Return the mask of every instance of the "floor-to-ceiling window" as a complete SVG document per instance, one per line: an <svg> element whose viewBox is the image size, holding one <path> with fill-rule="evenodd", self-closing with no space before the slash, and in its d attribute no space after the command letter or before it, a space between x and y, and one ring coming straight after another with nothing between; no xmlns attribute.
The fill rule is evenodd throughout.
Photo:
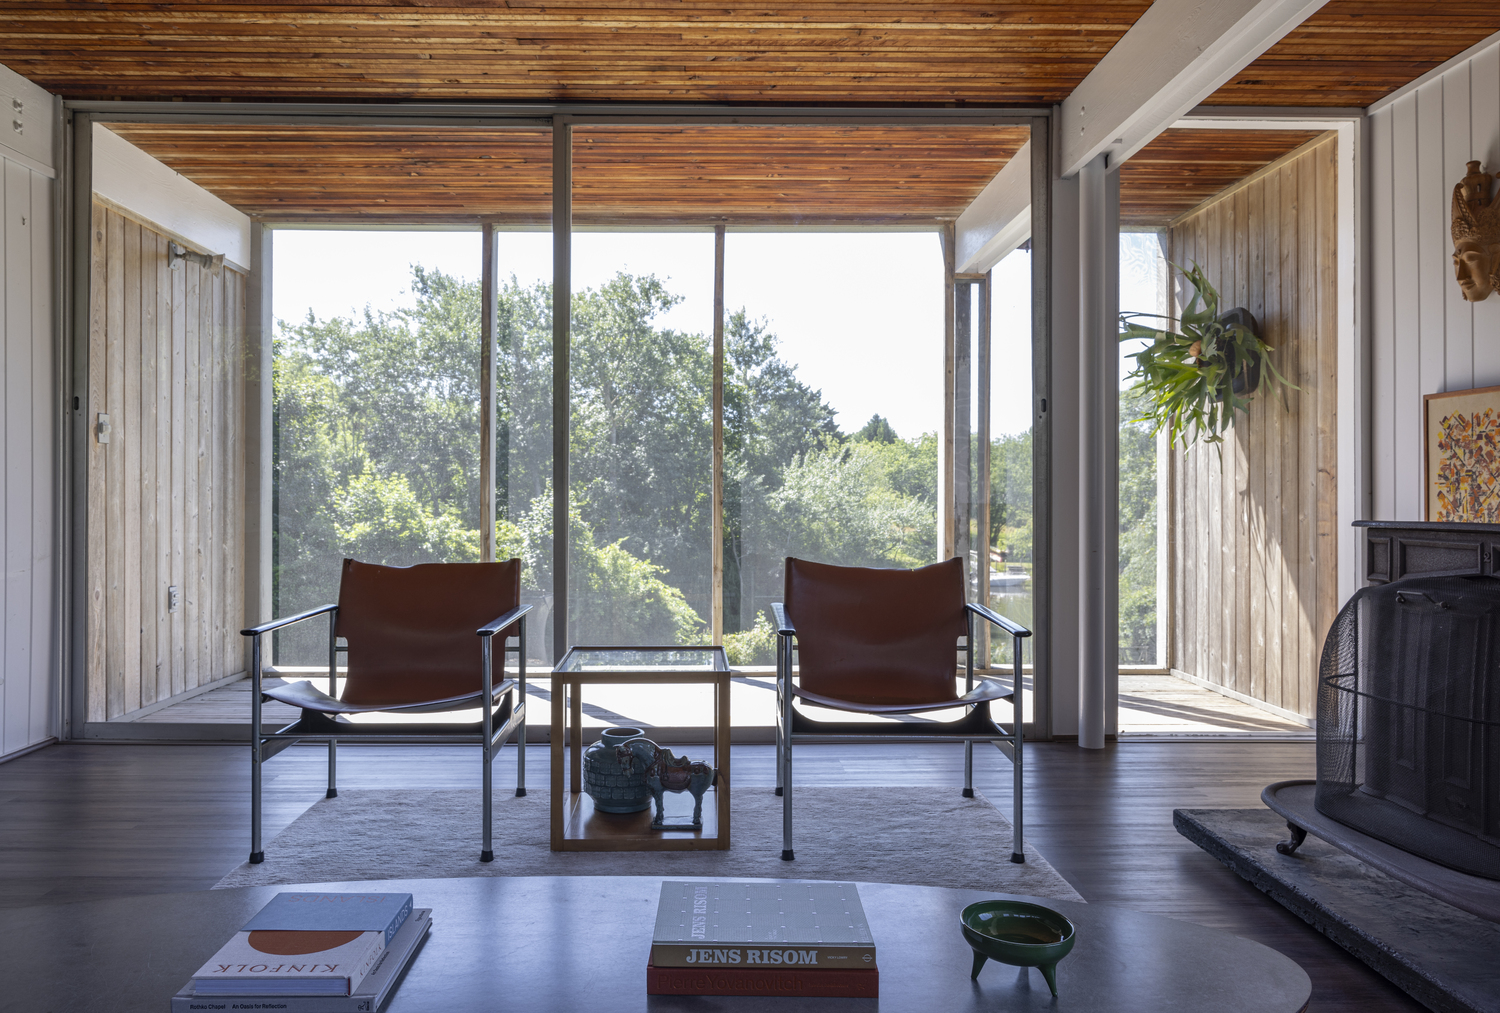
<svg viewBox="0 0 1500 1013"><path fill-rule="evenodd" d="M1165 634L1158 608L1164 571L1159 565L1157 508L1162 494L1162 441L1145 418L1151 407L1132 389L1133 355L1145 342L1123 342L1121 346L1118 453L1119 467L1119 585L1119 662L1122 667L1161 668L1165 663ZM1119 305L1123 312L1161 315L1137 318L1149 326L1167 326L1169 272L1160 231L1121 231L1119 262Z"/></svg>
<svg viewBox="0 0 1500 1013"><path fill-rule="evenodd" d="M521 557L526 600L533 602L532 661L550 662L555 644L724 644L737 667L770 666L774 642L768 605L780 599L787 555L851 565L913 567L944 555L939 500L945 438L964 442L965 506L982 485L1000 492L974 500L960 549L970 561L971 597L1016 598L1001 610L1030 621L1030 379L1029 252L1016 253L1004 266L1005 290L980 303L976 283L967 315L962 435L945 416L942 228L932 216L871 227L839 203L872 199L846 183L848 151L820 171L833 176L802 193L775 172L737 181L704 164L744 158L765 140L789 163L820 146L733 127L662 130L611 125L573 128L573 199L569 245L570 329L565 386L555 388L552 233L546 224L495 217L497 408L493 489L496 558ZM342 557L398 564L482 558L482 237L470 224L447 231L279 229L276 234L276 614L333 601ZM309 628L280 637L277 664L295 667L326 663L326 630ZM682 716L635 707L646 698L635 692L585 708L588 719L673 724ZM987 441L980 420L997 377L1026 422ZM553 396L566 391L566 512L556 512ZM992 174L1026 131L1000 127L971 153ZM735 700L736 723L771 724L770 692L766 688ZM978 356L980 318L994 303L1004 355ZM854 130L821 128L874 166L889 163ZM680 156L696 174L678 188L651 182ZM556 525L568 528L566 590L554 573ZM733 214L704 214L704 196L744 204ZM319 268L338 263L342 286L318 286ZM913 130L909 143L932 144L932 131ZM1010 648L996 642L996 664Z"/></svg>
<svg viewBox="0 0 1500 1013"><path fill-rule="evenodd" d="M492 210L493 258L486 258L479 225L404 227L399 206L386 220L366 210L361 226L288 225L272 231L274 492L274 613L284 615L336 601L343 558L394 565L521 558L523 599L536 605L527 646L535 664L550 660L552 609L552 336L549 130L447 134L429 172L450 180L425 197L420 182L392 192L392 203L465 199L464 210ZM278 667L325 666L328 658L327 627L319 620L277 633L274 656ZM482 433L484 345L493 341L495 414L493 444ZM492 334L486 339L482 276L487 259L493 261L495 311ZM394 132L389 142L430 143ZM454 194L460 180L474 192ZM492 541L482 530L494 523Z"/></svg>
<svg viewBox="0 0 1500 1013"><path fill-rule="evenodd" d="M845 565L906 568L935 561L938 443L942 430L943 261L936 233L831 233L730 231L727 238L725 294L725 640L744 664L771 664L770 604L782 600L784 560L789 556Z"/></svg>
<svg viewBox="0 0 1500 1013"><path fill-rule="evenodd" d="M712 587L711 536L714 232L698 231L577 231L573 237L571 371L569 637L576 643L622 645L708 644L711 640ZM590 207L581 201L576 213L586 216Z"/></svg>
<svg viewBox="0 0 1500 1013"><path fill-rule="evenodd" d="M977 338L988 338L986 373L980 373L979 348L975 352L975 377L988 375L988 393L975 388L973 395L977 451L988 441L987 488L976 482L977 495L988 495L982 504L985 526L982 555L976 551L976 597L998 613L1034 629L1038 589L1034 527L1033 449L1037 414L1033 388L1032 259L1029 242L1009 254L992 268L986 281L988 297L974 306ZM987 630L989 665L1008 669L1014 663L1012 638ZM1023 641L1023 665L1028 678L1032 669L1034 641ZM978 429L981 405L987 410L988 428ZM1031 719L1032 694L1026 694L1027 720Z"/></svg>

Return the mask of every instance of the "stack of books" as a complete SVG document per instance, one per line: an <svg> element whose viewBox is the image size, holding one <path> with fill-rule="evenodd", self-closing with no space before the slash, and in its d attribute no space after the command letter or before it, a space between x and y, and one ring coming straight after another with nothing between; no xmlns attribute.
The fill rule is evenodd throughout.
<svg viewBox="0 0 1500 1013"><path fill-rule="evenodd" d="M875 998L880 993L876 948L854 883L787 880L775 882L665 881L662 886L647 973L648 995L735 995Z"/></svg>
<svg viewBox="0 0 1500 1013"><path fill-rule="evenodd" d="M273 1009L285 1013L374 1013L381 1009L430 930L431 909L414 909L411 894L377 893L282 893L278 894L204 964L171 1000L172 1013L198 1013L204 1011Z"/></svg>

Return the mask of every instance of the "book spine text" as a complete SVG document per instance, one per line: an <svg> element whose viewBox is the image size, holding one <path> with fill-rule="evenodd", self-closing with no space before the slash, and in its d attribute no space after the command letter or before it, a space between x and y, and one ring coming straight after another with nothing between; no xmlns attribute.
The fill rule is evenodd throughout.
<svg viewBox="0 0 1500 1013"><path fill-rule="evenodd" d="M801 967L809 969L868 969L876 966L875 946L823 946L815 945L783 946L755 944L694 944L654 943L651 949L651 963L657 967L676 967L693 968L711 966L736 967Z"/></svg>

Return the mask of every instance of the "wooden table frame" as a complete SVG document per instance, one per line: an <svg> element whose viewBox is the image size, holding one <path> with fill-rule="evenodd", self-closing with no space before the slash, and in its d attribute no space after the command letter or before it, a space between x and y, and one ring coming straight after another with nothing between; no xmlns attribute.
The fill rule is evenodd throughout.
<svg viewBox="0 0 1500 1013"><path fill-rule="evenodd" d="M727 850L730 846L730 692L732 674L722 647L650 647L630 648L577 645L569 649L551 675L551 850L556 851L706 850ZM634 826L596 836L567 836L568 815L578 806L592 804L582 792L582 684L710 684L714 686L714 762L718 778L713 788L716 823L713 835L707 834L709 820L702 831L642 831ZM715 655L715 669L704 670L640 669L619 670L559 671L579 652L611 650L702 652ZM564 794L565 697L569 768L568 793Z"/></svg>

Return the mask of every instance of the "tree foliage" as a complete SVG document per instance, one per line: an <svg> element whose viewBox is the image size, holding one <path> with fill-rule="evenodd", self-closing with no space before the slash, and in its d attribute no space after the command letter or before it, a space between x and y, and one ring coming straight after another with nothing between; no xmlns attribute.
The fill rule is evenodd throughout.
<svg viewBox="0 0 1500 1013"><path fill-rule="evenodd" d="M411 308L281 326L275 354L277 608L281 612L334 600L341 557L395 564L479 559L478 286L414 266ZM712 356L708 338L658 326L659 317L679 300L656 277L623 275L573 296L570 432L570 638L595 643L706 643L710 585ZM904 442L888 427L850 437L839 431L834 410L781 358L768 322L740 310L729 315L725 332L726 624L730 632L764 628L764 606L779 597L782 559L789 554L863 565L916 566L933 558L936 440L931 434ZM513 277L499 292L497 508L499 555L522 558L524 585L541 595L552 587L551 289L549 285L520 286ZM323 633L309 631L279 644L283 654L321 658Z"/></svg>
<svg viewBox="0 0 1500 1013"><path fill-rule="evenodd" d="M1148 409L1143 394L1129 389L1121 393L1119 440L1119 527L1118 531L1119 603L1119 647L1121 664L1155 665L1157 657L1157 440L1152 422L1144 417Z"/></svg>
<svg viewBox="0 0 1500 1013"><path fill-rule="evenodd" d="M399 565L479 559L479 295L477 285L414 266L411 307L281 326L275 350L277 612L282 613L334 601L342 557ZM570 431L570 639L578 643L707 643L710 591L712 354L708 337L660 327L659 318L678 301L659 278L624 274L574 296ZM770 663L775 641L766 607L781 598L783 561L789 555L852 565L912 567L935 559L937 434L901 435L878 413L852 434L840 431L833 408L782 357L769 323L741 309L730 314L725 327L725 641L737 664ZM549 285L520 286L513 277L498 293L497 555L520 557L528 595L543 596L553 587L551 293ZM1155 464L1150 426L1126 421L1121 427L1121 652L1155 651ZM1029 431L992 441L991 543L1011 564L1033 561L1032 439ZM314 662L326 656L326 632L307 630L278 642L283 660ZM1140 414L1126 401L1122 420Z"/></svg>

